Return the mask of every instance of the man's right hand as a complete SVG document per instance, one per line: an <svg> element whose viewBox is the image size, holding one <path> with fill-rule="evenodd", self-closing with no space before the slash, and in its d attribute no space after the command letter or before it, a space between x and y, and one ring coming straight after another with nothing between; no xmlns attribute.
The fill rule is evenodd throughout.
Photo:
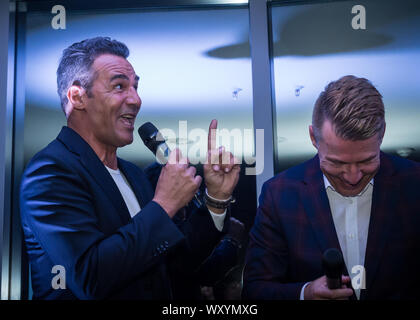
<svg viewBox="0 0 420 320"><path fill-rule="evenodd" d="M202 178L199 176L195 176L196 170L194 167L188 167L188 160L182 157L182 153L179 149L175 149L169 154L168 163L163 167L157 184L153 201L157 202L167 213L172 218L178 210L187 205L191 200L201 184Z"/></svg>
<svg viewBox="0 0 420 320"><path fill-rule="evenodd" d="M345 285L350 282L350 276L342 276L342 287L338 289L329 289L327 285L327 280L325 275L311 282L305 287L304 292L304 300L324 300L328 299L341 300L347 300L353 294L353 290Z"/></svg>

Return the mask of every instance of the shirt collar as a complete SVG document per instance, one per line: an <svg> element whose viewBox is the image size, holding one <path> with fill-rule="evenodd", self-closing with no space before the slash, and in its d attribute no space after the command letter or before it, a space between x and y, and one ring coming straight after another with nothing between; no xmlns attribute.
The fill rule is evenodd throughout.
<svg viewBox="0 0 420 320"><path fill-rule="evenodd" d="M326 190L327 190L329 186L334 192L337 192L331 184L328 179L325 175L326 174L323 174L324 184ZM374 178L372 178L368 184L366 186L357 196L359 196L363 194L371 184L373 187L374 182Z"/></svg>

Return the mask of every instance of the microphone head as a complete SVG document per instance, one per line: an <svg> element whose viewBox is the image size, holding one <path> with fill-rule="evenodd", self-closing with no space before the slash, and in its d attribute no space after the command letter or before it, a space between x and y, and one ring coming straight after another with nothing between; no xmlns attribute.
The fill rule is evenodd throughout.
<svg viewBox="0 0 420 320"><path fill-rule="evenodd" d="M159 144L160 144L165 141L164 140L159 133L159 131L151 122L147 122L143 124L143 125L139 127L138 132L143 142L149 150L151 150L153 154L156 154L157 149Z"/></svg>
<svg viewBox="0 0 420 320"><path fill-rule="evenodd" d="M342 255L340 251L335 248L330 248L325 251L323 255L322 262L323 267L327 278L341 278L343 272L344 266L344 260Z"/></svg>
<svg viewBox="0 0 420 320"><path fill-rule="evenodd" d="M143 125L139 127L138 132L143 142L144 142L150 139L157 134L158 130L151 122L147 122L143 124Z"/></svg>
<svg viewBox="0 0 420 320"><path fill-rule="evenodd" d="M145 145L155 156L158 163L162 164L166 164L170 151L168 147L165 142L164 138L160 132L152 123L148 122L139 127L138 132L142 140Z"/></svg>

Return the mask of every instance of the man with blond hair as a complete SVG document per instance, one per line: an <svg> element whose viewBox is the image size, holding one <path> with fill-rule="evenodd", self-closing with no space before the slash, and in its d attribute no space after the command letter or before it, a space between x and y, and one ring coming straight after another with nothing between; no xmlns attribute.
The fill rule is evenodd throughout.
<svg viewBox="0 0 420 320"><path fill-rule="evenodd" d="M417 274L420 267L418 256L420 244L420 165L415 162L385 154L380 149L386 128L384 107L381 95L368 79L346 76L329 84L316 101L309 133L312 143L319 153L313 159L282 172L266 182L262 189L255 223L251 231L244 275L243 298L251 299L419 299L420 278ZM328 248L336 248L342 252L345 264L341 287L337 289L328 289L322 265L322 255Z"/></svg>

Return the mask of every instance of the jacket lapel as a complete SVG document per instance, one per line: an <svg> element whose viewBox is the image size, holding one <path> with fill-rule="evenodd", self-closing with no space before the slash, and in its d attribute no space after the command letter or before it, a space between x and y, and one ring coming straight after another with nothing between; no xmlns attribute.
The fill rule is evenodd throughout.
<svg viewBox="0 0 420 320"><path fill-rule="evenodd" d="M151 200L153 196L153 190L147 187L149 183L146 177L139 176L138 172L137 172L129 165L124 161L118 158L118 167L123 173L130 185L132 189L136 196L141 208L144 208Z"/></svg>
<svg viewBox="0 0 420 320"><path fill-rule="evenodd" d="M301 189L301 200L302 198L305 211L312 226L313 231L317 240L318 245L322 253L329 248L335 248L341 251L331 212L329 203L323 180L322 172L320 169L318 156L316 156L310 160L307 166L305 166L304 183L305 187Z"/></svg>
<svg viewBox="0 0 420 320"><path fill-rule="evenodd" d="M120 192L116 184L104 165L90 146L82 137L73 130L67 127L63 127L57 139L66 145L70 151L79 155L82 164L103 190L115 208L118 215L122 218L123 225L129 222L131 218L128 209Z"/></svg>
<svg viewBox="0 0 420 320"><path fill-rule="evenodd" d="M396 211L396 207L398 200L398 195L399 181L396 179L391 179L395 170L387 156L381 152L380 168L378 172L375 176L374 186L372 200L372 204L367 243L365 259L366 281L366 290L361 290L361 299L365 299L369 292L381 261L384 251L389 233L389 229L392 223L392 213Z"/></svg>

